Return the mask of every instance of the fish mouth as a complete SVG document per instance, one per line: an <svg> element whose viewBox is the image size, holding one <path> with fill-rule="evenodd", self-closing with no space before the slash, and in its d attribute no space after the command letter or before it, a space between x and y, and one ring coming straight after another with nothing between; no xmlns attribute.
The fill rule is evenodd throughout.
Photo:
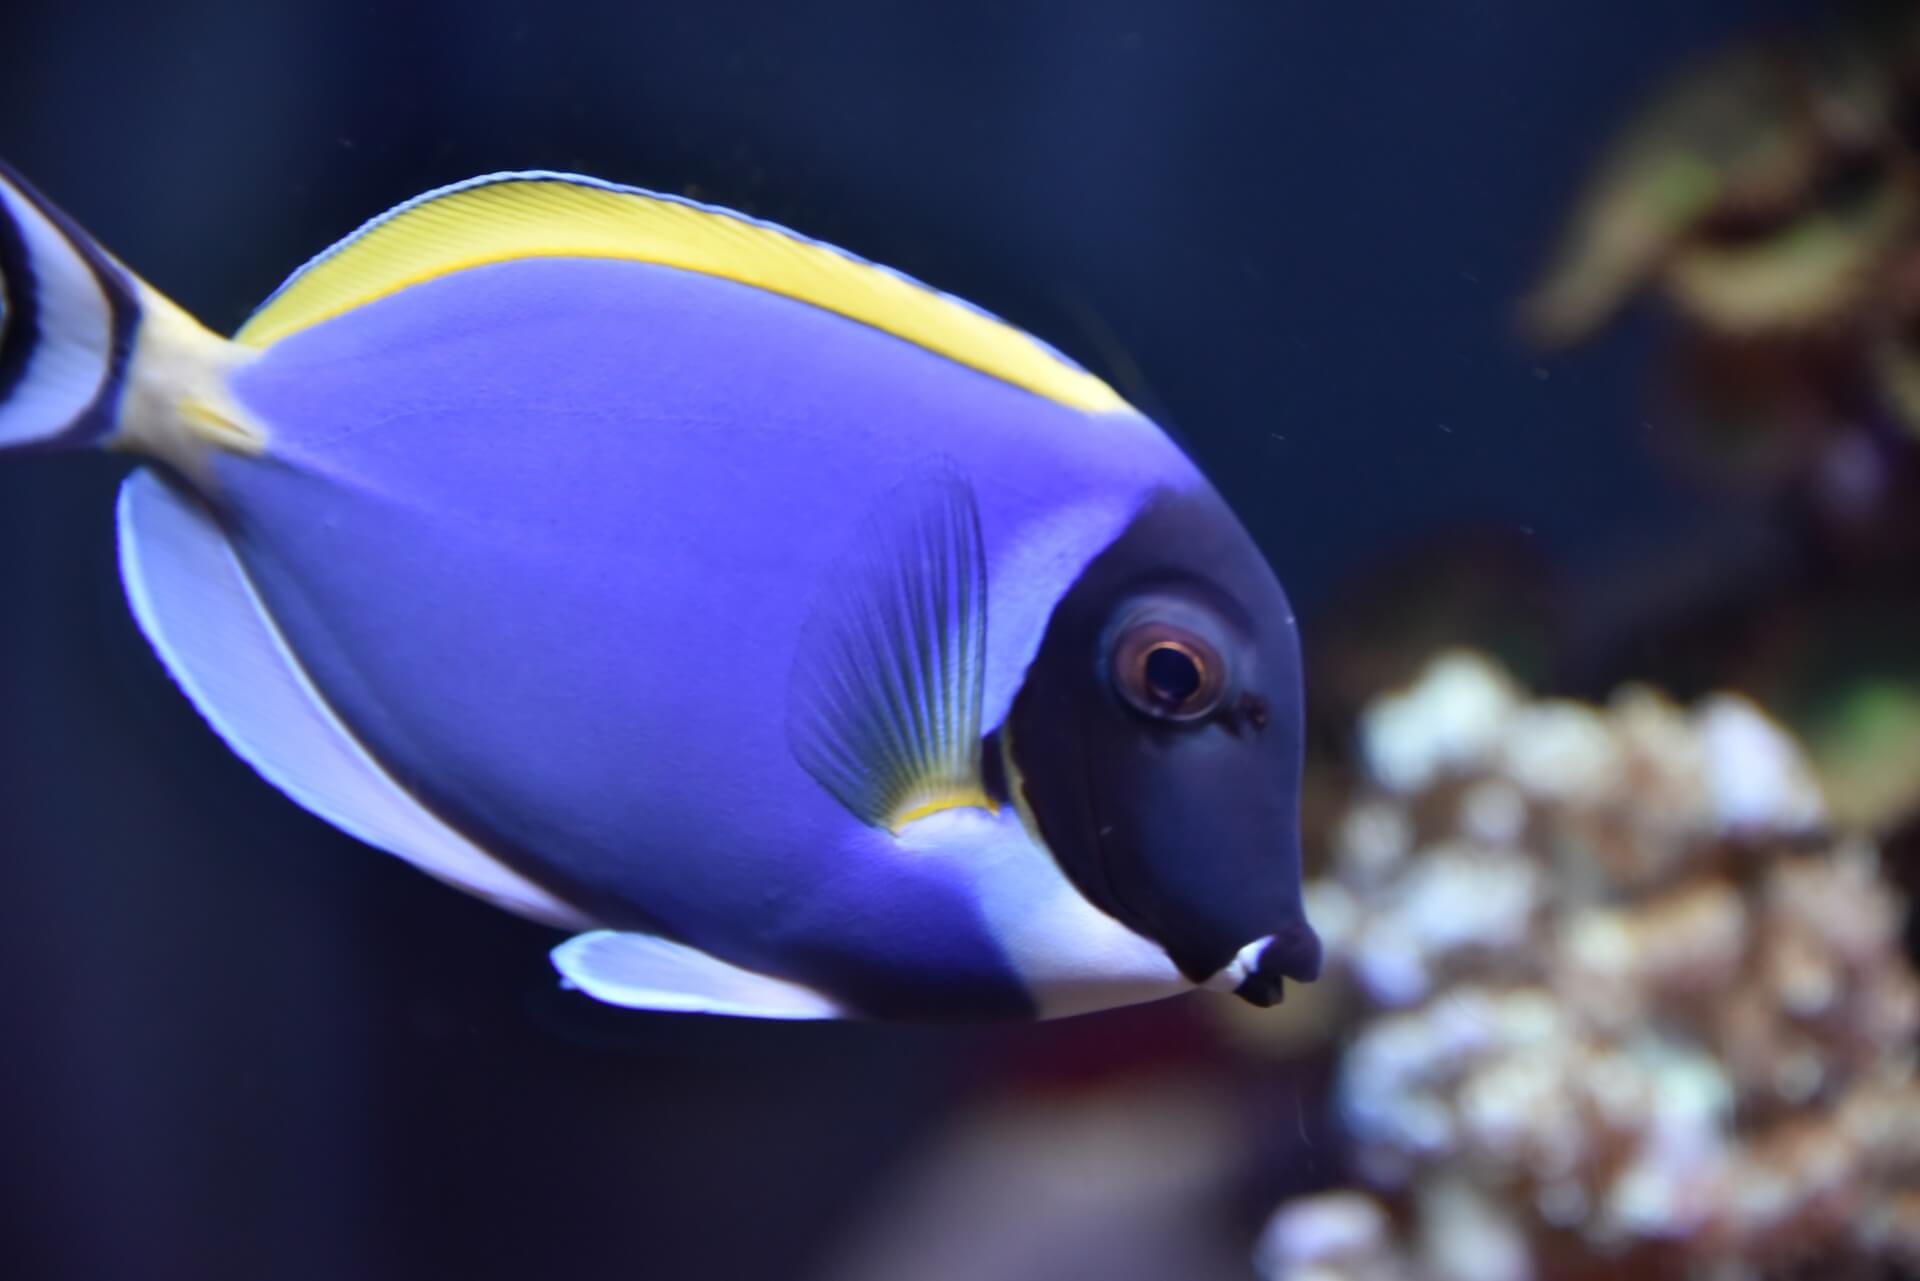
<svg viewBox="0 0 1920 1281"><path fill-rule="evenodd" d="M1244 946L1207 986L1230 991L1256 1007L1270 1008L1284 1001L1285 980L1308 984L1318 978L1322 967L1322 948L1316 932L1303 922L1292 922L1274 934L1262 937Z"/></svg>

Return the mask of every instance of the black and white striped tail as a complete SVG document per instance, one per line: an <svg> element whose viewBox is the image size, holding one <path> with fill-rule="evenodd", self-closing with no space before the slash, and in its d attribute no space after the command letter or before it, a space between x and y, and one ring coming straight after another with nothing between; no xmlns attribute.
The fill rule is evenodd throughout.
<svg viewBox="0 0 1920 1281"><path fill-rule="evenodd" d="M99 444L112 432L137 329L140 307L134 281L90 237L7 166L0 162L0 284L5 309L0 310L0 453L22 449L76 448Z"/></svg>

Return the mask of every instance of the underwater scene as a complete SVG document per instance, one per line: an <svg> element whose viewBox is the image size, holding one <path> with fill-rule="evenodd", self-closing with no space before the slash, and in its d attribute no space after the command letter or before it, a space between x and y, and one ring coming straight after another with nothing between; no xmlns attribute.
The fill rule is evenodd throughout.
<svg viewBox="0 0 1920 1281"><path fill-rule="evenodd" d="M63 3L11 0L0 13L0 1198L0 1279L28 1281L506 1281L567 1276L887 1281L1895 1281L1920 1270L1920 3L1061 3Z"/></svg>

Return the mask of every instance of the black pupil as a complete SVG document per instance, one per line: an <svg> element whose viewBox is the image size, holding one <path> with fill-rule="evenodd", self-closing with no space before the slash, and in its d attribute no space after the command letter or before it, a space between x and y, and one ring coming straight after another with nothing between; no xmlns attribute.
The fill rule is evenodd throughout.
<svg viewBox="0 0 1920 1281"><path fill-rule="evenodd" d="M1144 672L1148 688L1156 698L1176 706L1186 703L1201 687L1202 673L1192 656L1174 646L1162 645L1150 649L1145 659Z"/></svg>

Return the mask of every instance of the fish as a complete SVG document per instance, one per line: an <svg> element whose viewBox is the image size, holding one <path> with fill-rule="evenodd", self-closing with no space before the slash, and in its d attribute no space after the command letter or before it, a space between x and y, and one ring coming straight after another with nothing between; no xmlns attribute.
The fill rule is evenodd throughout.
<svg viewBox="0 0 1920 1281"><path fill-rule="evenodd" d="M116 506L119 568L133 616L175 682L215 732L268 783L331 825L483 901L567 932L550 956L562 984L614 1007L749 1017L920 1022L1050 1019L1212 988L1267 1007L1320 969L1320 943L1301 906L1298 810L1303 701L1297 621L1271 565L1195 462L1102 380L1045 342L945 292L775 224L674 196L553 171L502 172L431 191L370 221L299 269L228 338L213 333L130 271L12 169L0 167L0 453L107 450L132 457Z"/></svg>

